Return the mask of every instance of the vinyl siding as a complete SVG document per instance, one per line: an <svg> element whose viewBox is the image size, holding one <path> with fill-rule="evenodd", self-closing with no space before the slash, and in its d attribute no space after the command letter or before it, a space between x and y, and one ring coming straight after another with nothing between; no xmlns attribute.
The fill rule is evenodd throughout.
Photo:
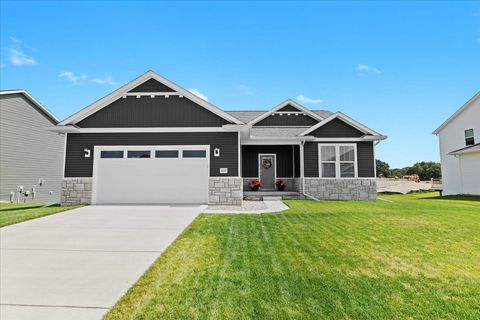
<svg viewBox="0 0 480 320"><path fill-rule="evenodd" d="M143 96L139 98L132 96L119 99L79 122L77 124L79 127L90 128L149 127L218 127L229 123L228 121L211 112L203 107L198 105L185 97L171 96L168 98L158 96L154 98L147 96Z"/></svg>
<svg viewBox="0 0 480 320"><path fill-rule="evenodd" d="M154 79L150 79L129 91L130 92L174 92L174 90Z"/></svg>
<svg viewBox="0 0 480 320"><path fill-rule="evenodd" d="M318 123L318 121L314 119L307 115L281 115L275 114L277 115L271 115L253 125L256 126L304 126L309 127L314 125Z"/></svg>
<svg viewBox="0 0 480 320"><path fill-rule="evenodd" d="M293 106L289 104L284 107L278 110L278 112L294 111L301 111L299 110Z"/></svg>
<svg viewBox="0 0 480 320"><path fill-rule="evenodd" d="M293 153L294 147L291 145L246 145L242 147L242 177L258 177L258 154L263 153L272 153L276 154L277 177L293 177L294 166ZM299 172L299 161L295 169L298 174ZM297 154L299 158L299 150L297 147Z"/></svg>
<svg viewBox="0 0 480 320"><path fill-rule="evenodd" d="M210 176L238 176L238 134L235 132L208 132L210 133L201 132L199 133L112 133L68 134L67 141L65 172L65 177L92 177L94 146L120 145L124 146L133 145L210 145ZM84 158L84 148L90 149L92 154L90 158ZM220 148L220 157L213 157L213 149L216 147ZM220 168L228 168L228 174L219 174Z"/></svg>
<svg viewBox="0 0 480 320"><path fill-rule="evenodd" d="M374 149L373 142L358 142L357 145L358 177L374 177ZM318 143L314 142L307 142L304 147L305 163L305 177L319 177L318 148ZM339 143L352 143L350 142L342 142L332 142L332 144Z"/></svg>
<svg viewBox="0 0 480 320"><path fill-rule="evenodd" d="M28 202L59 202L62 176L64 136L48 131L47 128L54 125L50 119L32 103L21 94L0 95L0 197L2 201L9 200L9 194L16 191L18 185L23 185L25 190L30 190L36 185L36 200L27 199ZM39 188L38 183L40 178L44 178L44 185Z"/></svg>
<svg viewBox="0 0 480 320"><path fill-rule="evenodd" d="M364 133L353 127L341 120L336 118L324 125L319 128L308 134L317 137L334 138L359 137L364 136Z"/></svg>

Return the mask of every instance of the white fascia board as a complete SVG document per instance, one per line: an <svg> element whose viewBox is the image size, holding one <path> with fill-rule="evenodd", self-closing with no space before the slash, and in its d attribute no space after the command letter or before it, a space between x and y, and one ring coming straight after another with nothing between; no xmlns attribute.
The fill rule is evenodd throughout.
<svg viewBox="0 0 480 320"><path fill-rule="evenodd" d="M250 121L248 124L253 125L264 119L282 108L290 104L291 105L300 110L306 114L319 121L323 121L323 118L311 111L294 101L290 99L287 99L269 111L268 111L256 118Z"/></svg>
<svg viewBox="0 0 480 320"><path fill-rule="evenodd" d="M383 140L387 138L386 136L363 136L365 137L357 138L343 138L339 137L333 138L314 138L310 141L315 142L359 142L378 141Z"/></svg>
<svg viewBox="0 0 480 320"><path fill-rule="evenodd" d="M157 127L123 128L80 128L72 126L56 126L49 130L52 131L58 132L81 133L163 133L170 133L193 132L224 132L228 131L221 127Z"/></svg>
<svg viewBox="0 0 480 320"><path fill-rule="evenodd" d="M337 118L345 122L355 128L365 133L373 136L377 136L386 137L371 129L363 125L357 121L340 112L336 112L331 115L322 121L300 134L300 136L303 136L314 131L319 128L333 120Z"/></svg>
<svg viewBox="0 0 480 320"><path fill-rule="evenodd" d="M238 124L242 124L244 123L229 114L221 110L210 103L202 99L190 92L165 78L150 70L133 80L129 82L113 92L102 98L59 123L61 125L74 124L82 120L125 95L132 89L150 79L154 79L171 88L197 104L228 121Z"/></svg>
<svg viewBox="0 0 480 320"><path fill-rule="evenodd" d="M276 138L278 139L253 139L245 140L241 141L241 145L300 145L302 140L298 140L289 139L291 140L286 139L282 139Z"/></svg>
<svg viewBox="0 0 480 320"><path fill-rule="evenodd" d="M15 94L22 94L29 100L34 104L44 113L53 121L57 124L61 121L52 113L25 90L21 89L17 89L19 90L8 90L0 91L0 95Z"/></svg>
<svg viewBox="0 0 480 320"><path fill-rule="evenodd" d="M465 110L470 106L479 98L480 98L480 90L461 107L451 116L445 121L435 130L431 134L438 135L440 131L461 113Z"/></svg>

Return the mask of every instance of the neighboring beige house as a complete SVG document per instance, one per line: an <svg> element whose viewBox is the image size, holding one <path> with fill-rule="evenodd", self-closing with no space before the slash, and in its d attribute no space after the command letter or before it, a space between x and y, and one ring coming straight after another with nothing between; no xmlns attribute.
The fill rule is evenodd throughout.
<svg viewBox="0 0 480 320"><path fill-rule="evenodd" d="M439 127L432 133L439 137L443 186L445 195L463 194L480 195L480 92L478 92Z"/></svg>
<svg viewBox="0 0 480 320"><path fill-rule="evenodd" d="M60 121L27 92L23 90L5 90L0 92L0 201L10 201L13 193L15 202L42 202L51 203L60 201L60 195L65 137L48 130ZM19 186L23 186L23 192L19 193Z"/></svg>

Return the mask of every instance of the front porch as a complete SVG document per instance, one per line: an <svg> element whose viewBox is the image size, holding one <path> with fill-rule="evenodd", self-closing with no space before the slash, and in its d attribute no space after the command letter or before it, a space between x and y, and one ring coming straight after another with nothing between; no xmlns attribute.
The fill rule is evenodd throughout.
<svg viewBox="0 0 480 320"><path fill-rule="evenodd" d="M242 175L244 195L252 193L262 192L263 195L277 194L278 192L291 193L296 194L302 192L301 181L301 156L300 152L301 146L298 144L289 144L287 145L242 145L241 160L242 158ZM258 191L252 191L249 185L252 180L260 180L262 184ZM282 190L276 183L280 180L284 182L285 186Z"/></svg>

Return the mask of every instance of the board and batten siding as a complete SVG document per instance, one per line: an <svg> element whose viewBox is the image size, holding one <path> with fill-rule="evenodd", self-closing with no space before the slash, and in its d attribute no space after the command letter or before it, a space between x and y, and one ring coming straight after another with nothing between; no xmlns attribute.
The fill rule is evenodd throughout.
<svg viewBox="0 0 480 320"><path fill-rule="evenodd" d="M286 114L281 115L276 113L275 115L271 115L260 121L253 126L264 126L268 127L273 126L273 127L280 126L303 126L307 127L312 126L318 123L318 121L314 119L307 115L303 115L301 114L297 115L293 114L288 115Z"/></svg>
<svg viewBox="0 0 480 320"><path fill-rule="evenodd" d="M231 176L238 176L238 132L196 132L194 133L69 133L67 136L67 143L65 169L65 177L92 177L94 153L94 146L128 146L143 145L147 146L162 145L210 145L210 176L214 177ZM84 148L91 150L91 155L88 159L84 155ZM220 157L213 156L214 148L220 148ZM228 168L228 174L220 174L220 168Z"/></svg>
<svg viewBox="0 0 480 320"><path fill-rule="evenodd" d="M295 173L295 177L299 177L300 172L299 153L299 147L292 145L244 145L242 148L242 177L251 178L259 177L258 168L258 154L276 154L276 176L285 178L294 177L294 171ZM294 162L294 149L297 155L295 158L298 162Z"/></svg>
<svg viewBox="0 0 480 320"><path fill-rule="evenodd" d="M14 94L0 95L0 201L9 201L10 192L16 192L18 186L23 184L24 190L31 190L35 185L36 197L33 201L31 197L27 198L27 202L59 202L62 177L63 155L65 137L47 130L55 124L40 109L21 94ZM40 177L44 179L43 187L38 186Z"/></svg>
<svg viewBox="0 0 480 320"><path fill-rule="evenodd" d="M357 142L357 163L358 177L363 178L375 178L375 162L373 142ZM305 177L319 177L319 165L318 142L307 142L304 146ZM340 141L336 142L321 142L321 144L329 143L334 144L341 144L343 143L352 144L352 142L343 142Z"/></svg>
<svg viewBox="0 0 480 320"><path fill-rule="evenodd" d="M350 125L339 119L336 118L308 134L309 135L322 138L345 138L349 137L356 138L363 136L365 133L355 128Z"/></svg>
<svg viewBox="0 0 480 320"><path fill-rule="evenodd" d="M80 127L85 128L115 128L128 127L132 128L137 127L219 127L230 122L208 110L185 97L173 96L165 97L161 96L157 96L153 98L149 96L142 96L138 98L135 96L128 96L124 98L120 98L84 119L75 124Z"/></svg>

